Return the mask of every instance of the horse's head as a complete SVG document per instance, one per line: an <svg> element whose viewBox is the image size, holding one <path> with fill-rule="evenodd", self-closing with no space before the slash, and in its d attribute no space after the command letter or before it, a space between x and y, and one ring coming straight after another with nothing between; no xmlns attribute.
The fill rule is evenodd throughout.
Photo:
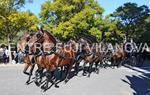
<svg viewBox="0 0 150 95"><path fill-rule="evenodd" d="M78 42L80 46L80 51L83 51L87 53L90 53L89 45L90 47L90 45L87 40L86 40L82 38L81 37L78 41Z"/></svg>
<svg viewBox="0 0 150 95"><path fill-rule="evenodd" d="M29 41L28 43L29 43L30 50L32 50L36 48L37 49L42 48L44 52L47 52L51 50L56 44L56 38L55 40L54 36L52 36L49 32L45 31L47 30L39 29L32 37Z"/></svg>
<svg viewBox="0 0 150 95"><path fill-rule="evenodd" d="M44 31L40 29L41 30L39 30L32 36L28 42L30 46L31 47L32 47L36 44L41 44L43 42L44 32Z"/></svg>
<svg viewBox="0 0 150 95"><path fill-rule="evenodd" d="M73 49L75 50L79 47L75 47L79 44L74 40L76 39L71 38L73 39L70 39L67 43L68 45L69 43L69 46Z"/></svg>

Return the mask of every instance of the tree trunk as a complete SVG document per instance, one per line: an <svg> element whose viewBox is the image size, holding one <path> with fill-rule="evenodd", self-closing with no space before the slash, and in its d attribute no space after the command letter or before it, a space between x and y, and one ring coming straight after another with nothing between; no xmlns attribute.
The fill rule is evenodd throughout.
<svg viewBox="0 0 150 95"><path fill-rule="evenodd" d="M8 43L8 47L9 55L9 62L11 65L12 62L12 58L11 49L11 45L12 44Z"/></svg>
<svg viewBox="0 0 150 95"><path fill-rule="evenodd" d="M11 42L10 44L11 40L9 34L8 35L8 51L9 55L8 53L9 57L9 64L12 64L12 60L11 47Z"/></svg>

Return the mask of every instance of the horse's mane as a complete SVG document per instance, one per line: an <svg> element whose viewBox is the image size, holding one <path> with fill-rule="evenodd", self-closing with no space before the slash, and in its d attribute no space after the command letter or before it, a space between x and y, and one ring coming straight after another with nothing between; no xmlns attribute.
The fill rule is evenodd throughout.
<svg viewBox="0 0 150 95"><path fill-rule="evenodd" d="M48 31L44 30L44 32L48 35L49 39L51 39L53 43L57 44L56 43L56 40L54 36L50 33Z"/></svg>
<svg viewBox="0 0 150 95"><path fill-rule="evenodd" d="M93 42L97 42L96 37L95 37L91 35L86 31L84 31L79 34L79 38L81 38L88 41L88 43L92 44Z"/></svg>

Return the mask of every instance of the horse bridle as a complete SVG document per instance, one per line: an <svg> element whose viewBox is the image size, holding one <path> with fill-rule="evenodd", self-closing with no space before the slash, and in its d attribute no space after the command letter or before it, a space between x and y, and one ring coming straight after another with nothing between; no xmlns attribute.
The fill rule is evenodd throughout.
<svg viewBox="0 0 150 95"><path fill-rule="evenodd" d="M37 42L43 37L44 33L42 33L42 35L32 44L35 44ZM38 35L37 33L36 35Z"/></svg>

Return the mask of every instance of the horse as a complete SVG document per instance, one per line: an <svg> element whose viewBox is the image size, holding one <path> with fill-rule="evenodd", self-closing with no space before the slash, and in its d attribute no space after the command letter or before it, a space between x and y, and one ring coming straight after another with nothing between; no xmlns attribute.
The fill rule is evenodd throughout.
<svg viewBox="0 0 150 95"><path fill-rule="evenodd" d="M87 41L81 38L79 40L78 38L78 42L76 38L75 40L77 41L78 45L76 55L75 69L75 75L78 75L79 70L79 66L81 62L85 57L89 51L88 50L86 47L88 45Z"/></svg>
<svg viewBox="0 0 150 95"><path fill-rule="evenodd" d="M32 37L29 41L28 43L29 43L28 45L31 50L31 53L32 51L34 57L33 58L33 59L37 65L38 67L38 68L35 73L35 82L37 86L39 86L42 80L43 75L43 71L46 67L47 66L46 63L46 56L51 55L51 53L55 51L54 45L55 47L56 43L56 40L48 31L41 29L39 29ZM39 81L37 80L40 79Z"/></svg>
<svg viewBox="0 0 150 95"><path fill-rule="evenodd" d="M79 45L80 48L77 49L79 49L77 53L77 58L75 66L75 69L76 73L75 73L77 76L79 69L79 65L82 60L84 61L83 67L83 71L82 75L84 75L85 77L86 71L89 72L88 73L88 76L89 78L92 70L93 63L94 64L95 62L95 70L98 74L99 70L98 67L98 63L101 63L102 57L101 58L101 53L98 51L96 46L95 46L91 48L91 44L90 46L91 43L84 38L80 38L78 41ZM86 69L85 67L88 62L89 64L88 70L87 70Z"/></svg>
<svg viewBox="0 0 150 95"><path fill-rule="evenodd" d="M95 44L93 44L91 49L86 55L84 59L83 72L82 74L85 76L86 75L86 71L85 66L88 62L89 64L89 66L87 72L88 72L88 76L89 78L91 74L93 69L93 67L92 69L93 65L95 65L94 72L98 74L99 74L99 65L103 64L103 61L105 53L103 52L101 52L100 47Z"/></svg>
<svg viewBox="0 0 150 95"><path fill-rule="evenodd" d="M102 51L101 50L102 47L105 48L102 43L101 45L100 43L100 46L95 46L93 49L95 53L94 59L95 67L95 71L98 75L99 73L99 66L102 66L105 60L103 59L106 58L106 53Z"/></svg>
<svg viewBox="0 0 150 95"><path fill-rule="evenodd" d="M112 66L115 66L120 67L122 65L122 61L125 57L124 52L123 53L122 49L117 50L114 54L113 52L112 59Z"/></svg>
<svg viewBox="0 0 150 95"><path fill-rule="evenodd" d="M26 82L26 84L29 84L32 74L33 70L35 65L31 63L33 62L31 62L33 56L29 54L28 50L27 49L26 45L30 38L31 38L32 34L24 33L19 39L19 40L17 44L18 53L19 52L23 53L25 55L24 58L25 67L24 68L23 73L29 76ZM30 69L29 74L27 71L30 66Z"/></svg>
<svg viewBox="0 0 150 95"><path fill-rule="evenodd" d="M50 81L53 85L54 83L57 88L56 81L57 83L57 78L56 80L54 76L54 72L60 67L64 67L65 65L66 69L65 78L64 77L65 83L68 82L69 78L69 75L72 68L74 64L76 52L74 50L74 44L70 42L69 42L67 46L65 46L58 48L57 49L53 54L46 56L46 65L47 63L46 70L46 80L45 84L40 88L47 90L45 89L48 89L48 84ZM55 79L55 80L54 82L53 79Z"/></svg>
<svg viewBox="0 0 150 95"><path fill-rule="evenodd" d="M132 45L128 44L125 44L128 42L125 43L121 45L120 45L119 49L116 49L115 52L112 53L112 61L111 59L113 68L115 66L119 67L125 64L122 63L124 63L132 66L136 66L137 65L136 50L134 46L134 48L130 46Z"/></svg>

